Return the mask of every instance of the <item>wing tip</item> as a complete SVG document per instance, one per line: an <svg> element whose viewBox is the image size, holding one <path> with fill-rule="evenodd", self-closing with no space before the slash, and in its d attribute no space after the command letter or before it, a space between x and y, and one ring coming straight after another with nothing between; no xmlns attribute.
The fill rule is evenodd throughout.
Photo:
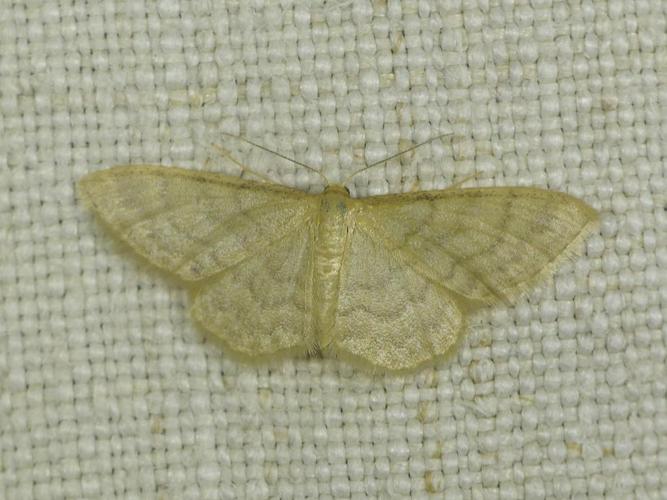
<svg viewBox="0 0 667 500"><path fill-rule="evenodd" d="M577 258L582 255L582 247L586 239L599 228L600 223L599 212L583 202L581 202L587 209L589 217L583 225L578 233L557 256L538 272L526 280L517 284L513 287L507 290L505 296L509 302L507 305L511 306L515 304L517 298L525 296L542 283L551 278L555 275L562 264L567 261L573 261ZM493 305L503 301L491 300L487 301L481 301L486 305Z"/></svg>
<svg viewBox="0 0 667 500"><path fill-rule="evenodd" d="M126 170L133 165L117 165L107 168L88 172L79 179L76 184L76 192L79 198L90 208L95 208L94 199L96 195L102 195L106 185L109 183L113 176L117 175L120 170Z"/></svg>

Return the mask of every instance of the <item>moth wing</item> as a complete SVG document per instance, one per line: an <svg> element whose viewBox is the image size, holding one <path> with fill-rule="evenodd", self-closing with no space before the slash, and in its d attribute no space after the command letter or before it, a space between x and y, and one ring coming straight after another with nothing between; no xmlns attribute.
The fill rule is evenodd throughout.
<svg viewBox="0 0 667 500"><path fill-rule="evenodd" d="M338 304L334 326L323 342L325 348L344 358L385 370L409 370L445 354L454 346L464 327L464 317L455 299L447 290L432 282L416 271L402 253L393 251L372 229L355 226L343 257L340 275Z"/></svg>
<svg viewBox="0 0 667 500"><path fill-rule="evenodd" d="M560 192L525 187L491 187L487 188L451 188L446 190L383 196L365 199L358 210L357 225L377 233L386 244L388 252L401 254L419 273L471 302L491 303L499 301L508 303L511 298L527 289L536 282L554 272L560 261L573 255L582 241L597 225L598 215L595 210L580 200Z"/></svg>
<svg viewBox="0 0 667 500"><path fill-rule="evenodd" d="M263 253L253 255L225 270L196 291L191 312L196 321L204 328L237 352L249 356L263 356L297 350L303 352L312 350L315 343L311 323L313 227L311 222L299 230L273 242Z"/></svg>
<svg viewBox="0 0 667 500"><path fill-rule="evenodd" d="M252 255L264 250L273 242L298 229L313 215L314 197L300 191L277 185L250 181L221 174L170 167L140 165L115 167L86 175L79 183L79 191L83 199L116 236L152 264L187 281L196 281L209 278Z"/></svg>

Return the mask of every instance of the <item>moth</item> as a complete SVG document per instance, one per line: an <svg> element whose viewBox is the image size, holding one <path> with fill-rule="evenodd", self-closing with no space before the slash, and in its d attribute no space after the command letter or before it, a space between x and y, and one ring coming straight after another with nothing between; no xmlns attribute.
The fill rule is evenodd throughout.
<svg viewBox="0 0 667 500"><path fill-rule="evenodd" d="M345 185L330 184L318 195L279 185L224 174L155 165L127 165L90 173L79 181L80 195L113 235L157 267L181 280L192 292L191 315L200 326L238 354L259 359L287 353L329 353L365 367L387 371L412 370L443 356L452 350L466 329L466 318L480 306L506 302L553 273L560 262L575 255L582 241L597 226L598 212L580 200L560 192L527 187L451 187L447 189L353 198Z"/></svg>

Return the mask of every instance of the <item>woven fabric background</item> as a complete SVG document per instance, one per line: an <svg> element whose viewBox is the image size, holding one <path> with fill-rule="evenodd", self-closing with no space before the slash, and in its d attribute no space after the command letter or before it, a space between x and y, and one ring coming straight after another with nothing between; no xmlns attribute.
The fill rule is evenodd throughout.
<svg viewBox="0 0 667 500"><path fill-rule="evenodd" d="M0 4L0 497L8 499L390 498L667 498L667 211L667 4L663 0L371 1L189 1L3 0ZM410 189L415 179L421 188L440 187L476 172L469 185L531 185L565 191L584 199L602 212L602 228L587 241L584 255L512 307L499 307L477 316L459 352L449 361L410 376L372 377L332 359L291 360L269 366L247 366L232 359L191 326L186 291L123 255L76 199L75 183L83 174L116 164L159 163L211 169L209 142L223 131L247 136L335 176L438 134L453 133L411 158L369 171L355 184L359 195ZM274 172L286 183L303 183L292 167Z"/></svg>

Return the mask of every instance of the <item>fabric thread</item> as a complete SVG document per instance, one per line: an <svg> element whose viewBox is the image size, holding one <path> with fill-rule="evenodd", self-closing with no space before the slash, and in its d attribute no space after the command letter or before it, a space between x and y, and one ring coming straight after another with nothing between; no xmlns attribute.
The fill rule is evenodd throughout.
<svg viewBox="0 0 667 500"><path fill-rule="evenodd" d="M95 498L461 498L667 498L667 287L667 5L663 0L466 2L446 1L265 2L6 0L0 3L0 495L6 499ZM448 362L408 377L371 377L332 359L308 359L258 366L240 364L203 338L188 319L186 291L126 257L77 202L74 183L85 173L120 163L163 163L195 168L219 168L208 142L224 143L221 132L240 134L315 167L332 179L441 133L453 134L359 177L354 186L357 195L440 188L476 172L477 185L529 185L565 191L582 198L602 212L602 227L586 244L586 253L513 307L499 307L478 316L458 354ZM259 166L284 184L307 186L311 179L293 166L269 162Z"/></svg>

